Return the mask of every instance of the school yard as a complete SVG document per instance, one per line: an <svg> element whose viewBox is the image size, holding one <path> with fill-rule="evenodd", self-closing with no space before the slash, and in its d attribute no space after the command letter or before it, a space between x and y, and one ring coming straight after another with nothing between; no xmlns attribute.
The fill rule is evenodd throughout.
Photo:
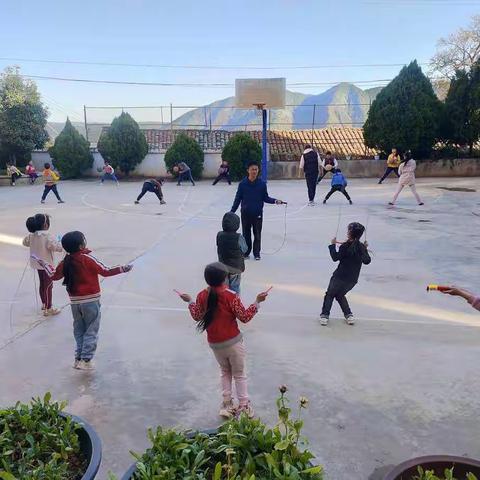
<svg viewBox="0 0 480 480"><path fill-rule="evenodd" d="M418 190L427 205L417 208L410 192L404 191L396 208L386 206L396 186L393 177L379 187L374 179L352 180L349 189L355 205L349 206L341 194L334 195L326 206L307 207L304 181L271 181L270 194L288 201L286 246L275 255L267 255L281 246L284 228L284 206L265 206L262 262L249 261L242 283L245 303L270 285L275 286L257 318L244 328L248 356L249 386L256 413L267 422L274 423L277 386L287 383L292 402L302 394L311 400L304 418L312 449L325 467L327 480L379 479L388 466L421 454L446 453L479 457L480 359L480 315L461 299L425 292L427 283L455 283L479 292L480 204L478 193L464 190L480 190L480 178L419 179ZM200 181L196 187L165 185L166 207L149 193L138 206L132 203L140 189L141 181L113 185L79 181L61 183L59 189L67 204L57 205L53 197L40 206L41 186L0 187L0 405L6 405L51 391L56 399L68 399L68 411L82 416L94 426L103 440L104 458L99 478L106 479L109 469L120 476L132 461L128 450L142 451L147 445L146 427L159 425L206 429L218 425L219 382L216 363L203 337L199 335L173 288L196 294L203 287L202 266L216 259L215 239L223 213L230 208L237 187ZM72 318L68 305L59 316L45 320L37 314L32 270L25 269L27 250L20 245L26 217L42 211L52 215L52 234L83 230L95 255L108 264L125 263L136 258L134 269L127 275L104 280L101 334L94 373L73 370ZM343 239L348 221L368 222L368 240L374 257L371 265L363 268L360 281L349 297L358 324L349 328L340 318L338 305L333 306L331 326L321 328L318 319L323 293L334 267L326 249L337 228L340 213L339 239ZM54 301L61 306L68 302L63 286L55 284ZM319 194L323 197L329 182L321 183Z"/></svg>

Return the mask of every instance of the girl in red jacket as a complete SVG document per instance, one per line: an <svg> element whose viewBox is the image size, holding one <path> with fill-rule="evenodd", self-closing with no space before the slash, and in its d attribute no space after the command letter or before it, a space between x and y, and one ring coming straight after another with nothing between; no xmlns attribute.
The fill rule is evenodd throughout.
<svg viewBox="0 0 480 480"><path fill-rule="evenodd" d="M74 368L81 370L89 370L93 369L92 359L96 351L101 317L100 306L100 296L101 292L98 276L109 277L132 270L132 265L119 266L111 268L107 267L91 255L91 251L86 248L86 240L82 232L76 231L65 233L61 240L62 247L68 253L59 264L51 276L54 281L62 279L70 298L73 320L74 337L76 342L76 346Z"/></svg>
<svg viewBox="0 0 480 480"><path fill-rule="evenodd" d="M239 296L225 285L229 270L221 263L217 262L205 266L204 278L209 287L198 294L195 303L188 294L180 294L181 298L189 304L189 310L192 317L197 322L197 329L201 332L206 331L209 344L220 366L223 395L223 403L219 413L221 417L231 418L236 414L245 413L251 418L254 414L247 391L247 378L245 368L245 349L242 335L238 327L237 319L244 323L249 322L258 311L259 304L267 299L268 293L264 292L257 295L256 302L247 308L243 306ZM235 382L236 392L239 404L237 409L234 405L232 395L232 377Z"/></svg>

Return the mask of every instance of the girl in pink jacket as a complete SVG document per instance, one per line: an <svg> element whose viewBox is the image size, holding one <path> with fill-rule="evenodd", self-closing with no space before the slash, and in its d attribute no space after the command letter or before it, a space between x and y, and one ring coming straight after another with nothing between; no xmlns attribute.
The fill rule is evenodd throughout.
<svg viewBox="0 0 480 480"><path fill-rule="evenodd" d="M396 192L391 202L389 202L389 205L394 205L399 195L405 186L409 186L411 190L417 201L418 205L424 205L421 199L416 190L415 183L415 178L416 162L412 157L410 152L406 152L404 157L405 159L403 163L399 167L399 173L400 175L398 183L398 187Z"/></svg>
<svg viewBox="0 0 480 480"><path fill-rule="evenodd" d="M47 231L50 226L50 217L45 214L37 214L27 219L26 226L30 233L23 239L23 245L30 248L30 255L33 255L47 264L55 264L54 257L54 252L62 252L63 249L60 243L54 239ZM52 307L52 299L53 281L47 274L43 266L31 257L30 262L32 268L37 270L39 278L39 291L42 303L42 311L45 316L57 315L61 311Z"/></svg>

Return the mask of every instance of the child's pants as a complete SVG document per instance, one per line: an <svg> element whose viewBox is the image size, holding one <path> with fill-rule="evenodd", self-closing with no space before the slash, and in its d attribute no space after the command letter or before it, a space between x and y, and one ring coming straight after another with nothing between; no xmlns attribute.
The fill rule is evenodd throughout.
<svg viewBox="0 0 480 480"><path fill-rule="evenodd" d="M179 173L178 178L177 185L180 185L182 181L190 180L189 181L193 184L191 185L195 185L192 175L191 170L186 170L188 171L181 172Z"/></svg>
<svg viewBox="0 0 480 480"><path fill-rule="evenodd" d="M341 192L347 199L347 200L351 201L351 199L344 186L342 185L335 185L333 186L332 186L330 191L327 194L325 198L325 200L328 200L332 194L336 192L337 191Z"/></svg>
<svg viewBox="0 0 480 480"><path fill-rule="evenodd" d="M107 179L109 179L116 182L117 183L119 183L117 178L115 174L109 173L104 173L101 179L101 183L105 183L103 182Z"/></svg>
<svg viewBox="0 0 480 480"><path fill-rule="evenodd" d="M162 189L160 188L156 188L149 182L144 182L143 187L142 185L142 190L138 197L137 196L137 201L140 201L143 196L148 192L150 192L155 193L155 194L160 201L163 201L163 196Z"/></svg>
<svg viewBox="0 0 480 480"><path fill-rule="evenodd" d="M73 319L73 331L76 344L75 358L78 360L91 360L95 353L97 346L101 315L100 306L99 300L80 304L71 304Z"/></svg>
<svg viewBox="0 0 480 480"><path fill-rule="evenodd" d="M44 201L49 193L51 192L49 191L53 191L53 192L60 203L61 199L58 192L56 183L52 185L45 185L43 194L41 200Z"/></svg>
<svg viewBox="0 0 480 480"><path fill-rule="evenodd" d="M325 294L322 310L322 315L327 315L329 317L332 306L334 299L336 299L340 306L344 315L346 316L352 314L351 310L345 295L354 287L356 283L348 282L332 277L330 281L329 285Z"/></svg>
<svg viewBox="0 0 480 480"><path fill-rule="evenodd" d="M233 291L238 294L240 294L240 289L241 275L242 274L239 273L235 274L229 274L228 277L229 289Z"/></svg>
<svg viewBox="0 0 480 480"><path fill-rule="evenodd" d="M223 174L219 174L215 179L213 183L213 185L216 185L220 180L225 179L231 186L231 179L229 174L227 173L221 173Z"/></svg>
<svg viewBox="0 0 480 480"><path fill-rule="evenodd" d="M418 204L422 203L421 199L416 190L416 188L415 184L411 184L410 187L412 192L416 199ZM391 203L395 203L399 195L405 186L399 183L398 186L398 188L395 194Z"/></svg>
<svg viewBox="0 0 480 480"><path fill-rule="evenodd" d="M39 292L41 300L43 305L46 309L50 309L52 306L52 297L53 281L48 275L45 270L37 270L39 278Z"/></svg>
<svg viewBox="0 0 480 480"><path fill-rule="evenodd" d="M245 357L246 353L243 341L239 341L233 345L218 349L212 349L217 360L220 366L221 374L221 380L223 399L226 403L232 401L232 379L235 381L236 393L240 405L248 405L249 399L247 389L247 379L245 365Z"/></svg>

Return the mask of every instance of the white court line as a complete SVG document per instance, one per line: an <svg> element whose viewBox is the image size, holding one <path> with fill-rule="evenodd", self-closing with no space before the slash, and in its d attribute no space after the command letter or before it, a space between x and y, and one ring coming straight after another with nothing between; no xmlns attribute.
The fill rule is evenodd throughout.
<svg viewBox="0 0 480 480"><path fill-rule="evenodd" d="M362 322L393 323L405 324L426 325L445 326L456 327L461 326L470 327L473 325L465 325L452 321L415 320L399 319L395 318L363 317L355 316L356 321ZM161 306L129 305L107 304L101 304L110 309L127 310L138 310L168 312L178 312L187 313L189 308L169 307ZM319 317L315 314L309 314L281 312L272 312L262 310L257 314L260 316L291 318L303 318L316 320Z"/></svg>

